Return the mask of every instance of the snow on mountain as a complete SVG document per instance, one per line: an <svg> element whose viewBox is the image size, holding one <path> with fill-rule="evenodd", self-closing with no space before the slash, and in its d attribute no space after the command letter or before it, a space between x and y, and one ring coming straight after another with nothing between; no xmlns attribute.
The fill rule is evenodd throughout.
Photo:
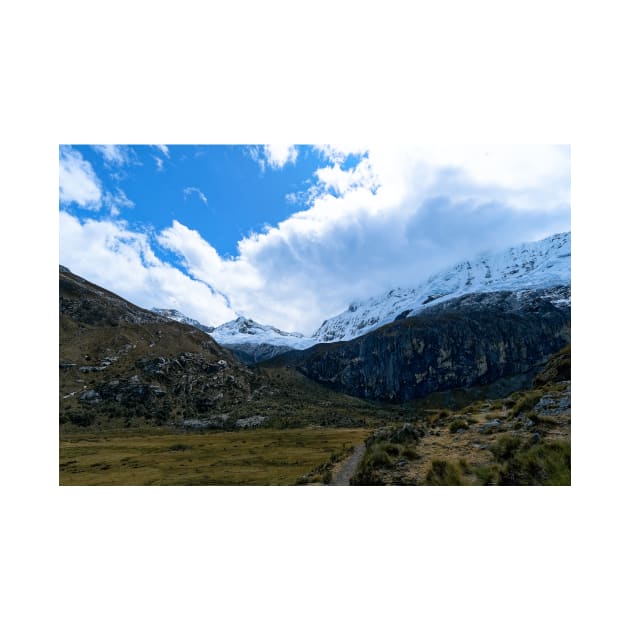
<svg viewBox="0 0 630 630"><path fill-rule="evenodd" d="M570 286L571 233L555 234L540 241L518 245L497 253L486 254L475 259L457 264L448 270L434 275L418 287L406 289L394 289L385 294L360 302L351 303L347 311L324 322L314 335L317 343L352 339L393 321L398 317L413 316L426 308L465 294L550 288L558 286ZM561 299L565 303L569 300Z"/></svg>
<svg viewBox="0 0 630 630"><path fill-rule="evenodd" d="M212 332L214 328L200 323L200 322L187 316L175 309L166 309L152 308L151 311L157 314L172 320L192 326L208 334Z"/></svg>
<svg viewBox="0 0 630 630"><path fill-rule="evenodd" d="M415 288L396 288L382 295L351 304L348 310L324 322L312 337L286 332L269 325L264 325L242 316L214 328L205 326L175 310L167 309L151 309L156 313L196 327L209 334L220 344L262 360L291 349L306 349L318 343L350 340L393 321L397 318L415 315L427 308L467 294L503 291L521 291L570 286L571 233L555 234L538 242L521 244L496 253L486 254L458 264L447 270L436 274ZM549 291L548 300L571 304L566 291L557 292Z"/></svg>
<svg viewBox="0 0 630 630"><path fill-rule="evenodd" d="M220 345L255 344L266 344L274 346L285 346L292 349L305 349L317 343L317 339L306 337L300 333L292 333L283 331L269 325L264 325L243 317L238 318L219 326L212 331L211 335Z"/></svg>

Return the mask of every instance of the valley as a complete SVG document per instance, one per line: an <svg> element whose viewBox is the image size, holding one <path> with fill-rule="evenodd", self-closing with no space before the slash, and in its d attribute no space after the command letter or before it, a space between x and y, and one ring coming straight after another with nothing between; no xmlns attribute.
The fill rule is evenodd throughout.
<svg viewBox="0 0 630 630"><path fill-rule="evenodd" d="M441 286L441 297L426 301L427 288L395 293L348 308L348 312L323 324L320 330L337 331L328 341L280 330L243 317L213 329L173 309L145 310L60 266L60 333L59 392L60 484L74 485L570 485L570 235L559 235L479 262L460 265L429 282L431 291ZM380 310L372 316L364 310L375 303ZM357 325L356 313L372 324Z"/></svg>
<svg viewBox="0 0 630 630"><path fill-rule="evenodd" d="M299 429L276 429L260 428L255 430L176 433L170 430L120 431L107 431L94 435L66 434L60 443L60 484L65 485L294 485L310 472L347 454L348 449L363 442L369 433L366 429L307 427Z"/></svg>

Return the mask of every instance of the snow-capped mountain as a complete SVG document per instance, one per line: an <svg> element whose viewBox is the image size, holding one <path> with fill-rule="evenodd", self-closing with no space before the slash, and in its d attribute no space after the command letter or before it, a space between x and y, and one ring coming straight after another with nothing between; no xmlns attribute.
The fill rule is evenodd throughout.
<svg viewBox="0 0 630 630"><path fill-rule="evenodd" d="M313 336L317 343L352 339L393 321L397 318L416 315L426 308L466 294L551 288L561 286L570 286L571 233L567 232L554 235L537 242L522 244L497 253L482 255L475 259L457 264L448 270L434 275L418 287L405 289L398 288L380 296L351 304L347 311L325 321ZM559 298L565 303L569 302L564 291ZM550 294L550 301L554 301L554 296Z"/></svg>
<svg viewBox="0 0 630 630"><path fill-rule="evenodd" d="M220 345L227 347L243 360L249 363L265 360L291 350L304 350L319 343L351 340L402 317L417 315L428 307L432 307L461 296L502 291L523 292L540 289L551 289L546 296L547 301L570 305L570 279L571 233L555 234L540 241L518 245L499 252L487 254L458 264L445 271L433 275L425 282L414 288L397 288L379 296L351 304L346 311L325 321L311 337L283 331L270 325L264 325L242 316L214 328L205 326L175 310L152 308L156 313L196 327L211 335ZM568 287L568 290L554 291L555 287Z"/></svg>
<svg viewBox="0 0 630 630"><path fill-rule="evenodd" d="M246 363L251 364L269 359L292 350L304 350L317 343L317 339L306 337L300 333L291 333L283 331L269 325L263 325L244 317L238 317L237 319L226 323L216 328L211 335L219 344L229 349L240 359Z"/></svg>
<svg viewBox="0 0 630 630"><path fill-rule="evenodd" d="M172 320L192 326L208 334L210 333L215 329L213 327L202 324L196 320L189 317L175 309L168 309L152 308L151 311L157 314Z"/></svg>
<svg viewBox="0 0 630 630"><path fill-rule="evenodd" d="M286 332L269 325L264 325L243 317L238 318L219 326L212 331L211 335L220 345L253 344L266 344L274 346L286 346L290 349L305 349L317 343L316 339L304 336L300 333Z"/></svg>

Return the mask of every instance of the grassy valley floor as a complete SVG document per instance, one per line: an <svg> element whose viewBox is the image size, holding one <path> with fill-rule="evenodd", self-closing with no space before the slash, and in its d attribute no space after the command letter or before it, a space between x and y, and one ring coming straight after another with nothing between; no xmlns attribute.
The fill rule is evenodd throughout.
<svg viewBox="0 0 630 630"><path fill-rule="evenodd" d="M65 436L60 440L60 485L292 485L314 470L324 471L329 464L346 455L369 435L370 430L359 428L331 428L307 427L296 429L260 429L226 432L212 432L181 434L120 431L100 434Z"/></svg>

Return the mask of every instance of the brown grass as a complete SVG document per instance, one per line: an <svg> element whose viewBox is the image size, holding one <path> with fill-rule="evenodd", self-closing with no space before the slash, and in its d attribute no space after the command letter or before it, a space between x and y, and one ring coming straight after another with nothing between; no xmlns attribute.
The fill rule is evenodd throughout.
<svg viewBox="0 0 630 630"><path fill-rule="evenodd" d="M369 432L363 429L342 429L310 427L301 429L261 429L246 431L187 434L126 435L122 432L88 438L78 436L61 440L60 446L60 485L293 485L300 477L328 460L332 454L350 445L362 442Z"/></svg>

